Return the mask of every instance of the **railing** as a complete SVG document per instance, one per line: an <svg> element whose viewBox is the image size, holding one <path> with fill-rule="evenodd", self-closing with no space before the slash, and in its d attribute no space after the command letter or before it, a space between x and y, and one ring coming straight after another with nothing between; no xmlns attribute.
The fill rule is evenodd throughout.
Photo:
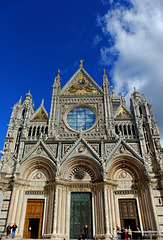
<svg viewBox="0 0 163 240"><path fill-rule="evenodd" d="M153 231L149 229L148 231L132 231L132 235L134 232L134 234L138 236L136 238L132 238L131 236L131 239L140 239L145 238L146 240L148 236L150 240L155 239L158 235L159 232L157 231ZM118 238L119 239L123 239L122 236L122 234L125 234L125 232L117 231L117 233L115 229L113 232L114 232L112 236L112 239L114 240ZM138 234L140 234L139 238L138 235Z"/></svg>

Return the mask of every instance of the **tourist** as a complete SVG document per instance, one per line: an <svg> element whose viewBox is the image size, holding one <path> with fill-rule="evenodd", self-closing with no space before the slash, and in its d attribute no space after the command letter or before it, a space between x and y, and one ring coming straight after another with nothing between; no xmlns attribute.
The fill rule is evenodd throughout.
<svg viewBox="0 0 163 240"><path fill-rule="evenodd" d="M139 227L138 226L136 227L137 231L137 238L138 240L141 239L141 232Z"/></svg>
<svg viewBox="0 0 163 240"><path fill-rule="evenodd" d="M11 234L11 230L12 228L10 224L7 226L7 237Z"/></svg>
<svg viewBox="0 0 163 240"><path fill-rule="evenodd" d="M128 231L126 226L125 231L125 240L128 240Z"/></svg>
<svg viewBox="0 0 163 240"><path fill-rule="evenodd" d="M16 237L15 236L17 225L14 223L12 227L12 238Z"/></svg>
<svg viewBox="0 0 163 240"><path fill-rule="evenodd" d="M128 240L131 240L132 234L132 232L129 225L128 234Z"/></svg>
<svg viewBox="0 0 163 240"><path fill-rule="evenodd" d="M84 229L85 239L87 239L88 231L88 226L86 225L85 224Z"/></svg>

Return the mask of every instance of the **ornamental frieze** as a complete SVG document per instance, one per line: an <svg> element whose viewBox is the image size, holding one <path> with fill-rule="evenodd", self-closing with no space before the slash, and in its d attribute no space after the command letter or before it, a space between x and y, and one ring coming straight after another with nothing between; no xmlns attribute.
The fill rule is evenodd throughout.
<svg viewBox="0 0 163 240"><path fill-rule="evenodd" d="M127 195L132 194L136 194L139 192L136 190L117 190L113 192L117 195Z"/></svg>
<svg viewBox="0 0 163 240"><path fill-rule="evenodd" d="M86 132L82 134L83 137L89 139L97 139L97 140L104 137L104 134L100 132ZM73 140L77 138L78 134L79 133L60 133L59 135L60 139L65 139L63 140L68 139L73 139Z"/></svg>
<svg viewBox="0 0 163 240"><path fill-rule="evenodd" d="M60 98L60 102L61 104L64 103L92 103L96 102L101 103L103 102L102 98L97 97L95 98L96 97L92 98L85 98L81 97L83 98Z"/></svg>
<svg viewBox="0 0 163 240"><path fill-rule="evenodd" d="M29 191L25 191L25 194L28 195L47 195L48 193L48 191L34 191L36 190L32 191L33 190Z"/></svg>

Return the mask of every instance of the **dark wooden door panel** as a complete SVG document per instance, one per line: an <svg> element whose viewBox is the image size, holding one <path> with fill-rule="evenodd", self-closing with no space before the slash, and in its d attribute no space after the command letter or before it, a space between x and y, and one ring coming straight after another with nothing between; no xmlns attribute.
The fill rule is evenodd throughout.
<svg viewBox="0 0 163 240"><path fill-rule="evenodd" d="M138 226L139 226L139 221L137 209L136 199L119 199L119 205L120 217L121 227L125 227L127 225L125 224L132 226L134 226L135 229L135 225ZM134 228L133 230L135 230Z"/></svg>

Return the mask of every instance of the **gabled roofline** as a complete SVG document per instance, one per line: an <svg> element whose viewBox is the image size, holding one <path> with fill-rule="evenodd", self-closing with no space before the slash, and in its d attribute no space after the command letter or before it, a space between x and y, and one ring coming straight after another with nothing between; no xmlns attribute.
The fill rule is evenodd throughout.
<svg viewBox="0 0 163 240"><path fill-rule="evenodd" d="M60 95L63 95L66 91L67 90L71 87L74 81L74 79L77 80L74 78L78 78L77 77L81 72L83 75L87 75L86 76L92 83L95 87L96 88L97 88L100 93L100 94L104 94L102 89L92 78L85 70L86 69L80 68L76 71L76 72L69 80L64 86L60 92L59 96Z"/></svg>
<svg viewBox="0 0 163 240"><path fill-rule="evenodd" d="M48 113L47 112L43 104L40 105L40 106L31 117L30 121L48 121L49 119ZM41 108L45 113L47 118L47 120L39 119L41 120L33 120L33 119L38 113Z"/></svg>
<svg viewBox="0 0 163 240"><path fill-rule="evenodd" d="M22 165L28 158L29 160L29 158L35 151L39 146L42 146L45 151L46 152L49 157L50 155L51 161L52 159L55 163L56 161L56 159L52 153L46 145L42 140L39 140L35 146L33 146L35 147L30 150L32 151L28 151L30 152L23 158L22 164L21 162ZM40 157L39 153L38 156Z"/></svg>
<svg viewBox="0 0 163 240"><path fill-rule="evenodd" d="M90 145L84 138L80 137L68 151L62 159L61 158L62 164L66 161L65 160L69 159L70 155L74 152L75 148L81 143L83 143L86 147L92 154L97 161L98 159L98 163L101 163L101 159L100 158L95 151Z"/></svg>
<svg viewBox="0 0 163 240"><path fill-rule="evenodd" d="M140 157L136 151L135 153L135 150L122 139L119 139L119 140L116 145L109 154L106 159L106 163L108 163L111 158L116 151L119 147L121 144L125 146L127 150L131 152L136 158L138 160L142 163L141 164L143 163L143 158L141 156ZM120 154L121 157L123 155L124 156L127 154Z"/></svg>
<svg viewBox="0 0 163 240"><path fill-rule="evenodd" d="M127 106L125 106L122 104L120 104L113 117L115 117L113 118L119 120L121 119L117 118L118 112L119 112L121 108L125 108L124 109L127 113L127 115L128 113L131 118L133 121L134 117L133 116L126 107ZM126 119L130 119L130 118L126 118ZM123 119L124 121L124 118Z"/></svg>

